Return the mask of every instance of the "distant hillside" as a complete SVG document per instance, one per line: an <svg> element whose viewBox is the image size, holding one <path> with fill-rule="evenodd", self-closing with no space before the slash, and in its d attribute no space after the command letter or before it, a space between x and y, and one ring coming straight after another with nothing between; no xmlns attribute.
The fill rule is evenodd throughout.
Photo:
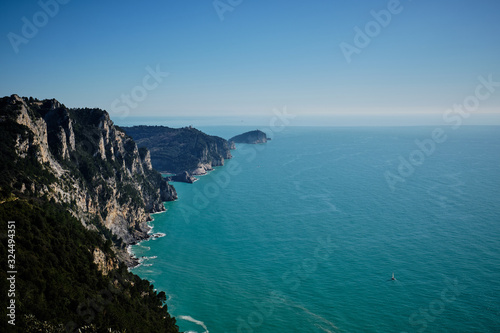
<svg viewBox="0 0 500 333"><path fill-rule="evenodd" d="M123 127L123 130L136 141L139 147L146 147L151 153L151 162L154 168L162 172L178 174L186 171L194 175L204 174L216 166L224 165L224 160L232 157L230 151L231 146L225 139L215 136L211 136L191 127L187 127L176 129L163 126L135 126L133 127Z"/></svg>
<svg viewBox="0 0 500 333"><path fill-rule="evenodd" d="M229 142L239 143L254 144L266 143L269 139L265 133L259 130L253 130L255 131L250 131L233 137L233 138L229 139Z"/></svg>
<svg viewBox="0 0 500 333"><path fill-rule="evenodd" d="M148 237L150 213L164 210L163 201L177 199L175 189L152 168L149 152L145 149L139 149L134 141L113 125L107 112L97 109L69 109L56 100L40 100L13 96L0 98L0 219L5 232L7 221L15 221L15 267L18 271L16 278L16 332L178 332L174 319L170 317L164 304L166 294L156 292L150 283L128 272L125 265L134 263L126 251L126 246ZM7 267L7 251L14 251L2 240L0 247L0 266ZM7 276L4 268L0 273L2 289L6 290ZM8 318L5 305L1 311L3 318Z"/></svg>

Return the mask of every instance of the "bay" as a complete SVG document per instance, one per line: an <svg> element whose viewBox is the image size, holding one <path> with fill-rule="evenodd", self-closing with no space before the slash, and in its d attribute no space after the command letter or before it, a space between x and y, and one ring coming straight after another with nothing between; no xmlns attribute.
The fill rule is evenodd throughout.
<svg viewBox="0 0 500 333"><path fill-rule="evenodd" d="M164 232L165 237L143 242L132 248L137 257L145 257L141 266L133 269L134 273L153 282L156 288L167 292L169 312L176 317L181 330L197 332L496 332L500 323L500 127L464 126L456 130L448 127L441 128L446 138L441 144L431 140L435 127L292 127L272 134L273 140L263 145L237 145L233 158L193 184L174 183L179 195L178 201L165 203L168 212L154 215L154 232ZM227 138L253 128L206 126L205 132Z"/></svg>

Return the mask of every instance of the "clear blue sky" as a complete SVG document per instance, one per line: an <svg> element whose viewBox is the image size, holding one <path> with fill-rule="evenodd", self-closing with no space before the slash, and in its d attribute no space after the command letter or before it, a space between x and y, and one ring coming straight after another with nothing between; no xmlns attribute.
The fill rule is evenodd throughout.
<svg viewBox="0 0 500 333"><path fill-rule="evenodd" d="M127 105L121 99L122 94L139 93L149 66L169 73L157 87L147 91L147 96L128 109L128 116L220 116L238 118L272 116L272 109L287 106L288 112L300 116L304 123L321 124L329 116L363 122L375 115L406 121L416 113L439 119L446 109L474 94L480 76L492 75L494 81L500 81L500 0L484 0L400 0L399 14L392 14L390 23L374 32L369 45L358 50L348 64L340 47L343 42L355 46L355 25L365 31L365 25L374 19L370 11L387 10L389 1L354 1L232 0L232 11L224 11L222 21L211 0L153 1L89 1L73 0L59 6L59 12L45 22L37 0L2 1L0 8L1 39L0 44L0 96L16 94L41 98L55 98L70 107L85 106L103 108L111 112L114 107ZM500 113L500 86L492 96L481 102L478 113L486 113L469 118L472 123L498 121ZM23 16L31 23L38 18L38 33L17 45L17 54L8 36L13 33L23 38Z"/></svg>

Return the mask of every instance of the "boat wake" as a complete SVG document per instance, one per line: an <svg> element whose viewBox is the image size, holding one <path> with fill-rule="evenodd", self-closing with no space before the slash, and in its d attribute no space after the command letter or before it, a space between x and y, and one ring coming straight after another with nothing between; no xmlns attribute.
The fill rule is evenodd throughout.
<svg viewBox="0 0 500 333"><path fill-rule="evenodd" d="M204 322L197 320L190 316L186 316L180 315L182 316L175 316L179 319L182 319L188 321L189 321L196 324L200 326L205 330L203 333L209 333L209 331L207 327Z"/></svg>
<svg viewBox="0 0 500 333"><path fill-rule="evenodd" d="M317 324L314 326L316 326L326 332L333 333L333 332L323 327L322 325L326 324L328 326L335 331L339 331L339 328L332 323L332 322L321 316L310 311L310 310L303 306L292 301L287 298L282 296L280 299L283 303L287 305L301 310L313 318L317 321L322 322L321 326Z"/></svg>

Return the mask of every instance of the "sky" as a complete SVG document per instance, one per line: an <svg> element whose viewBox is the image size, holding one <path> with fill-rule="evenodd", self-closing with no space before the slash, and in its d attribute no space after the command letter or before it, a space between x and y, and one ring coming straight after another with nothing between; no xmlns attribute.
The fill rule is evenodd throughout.
<svg viewBox="0 0 500 333"><path fill-rule="evenodd" d="M0 2L0 96L15 94L42 99L55 98L69 107L97 107L107 110L116 122L148 116L222 119L228 123L249 123L253 119L265 120L284 110L293 115L297 125L374 124L444 124L454 106L472 105L463 120L470 124L500 124L500 55L500 0L433 0L345 1L323 0L310 1L284 0L179 0L145 1L18 0ZM475 98L479 88L480 98Z"/></svg>

